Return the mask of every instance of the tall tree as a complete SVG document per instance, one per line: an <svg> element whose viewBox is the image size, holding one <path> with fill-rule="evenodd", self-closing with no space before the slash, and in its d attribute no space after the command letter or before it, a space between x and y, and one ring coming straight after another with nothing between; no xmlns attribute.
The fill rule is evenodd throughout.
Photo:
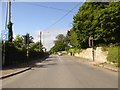
<svg viewBox="0 0 120 90"><path fill-rule="evenodd" d="M37 43L33 43L31 47L31 49L37 51L41 51L39 52L43 51L42 48L43 50L43 46L41 42L35 42Z"/></svg>
<svg viewBox="0 0 120 90"><path fill-rule="evenodd" d="M21 35L16 35L15 39L14 40L14 45L20 48L23 46L23 37L19 36Z"/></svg>
<svg viewBox="0 0 120 90"><path fill-rule="evenodd" d="M119 43L120 43L120 37L119 39L118 35L120 32L119 27L120 29L120 24L119 26L120 20L120 2L85 2L79 9L78 13L74 16L73 25L72 29L69 32L69 33L72 32L72 35L69 35L70 40L74 37L75 40L75 37L78 42L78 45L74 43L76 42L74 40L73 47L75 44L76 48L78 46L81 48L87 48L88 46L88 40L90 36L93 37L94 37L94 41L96 45L103 44L107 44L114 43L112 44ZM71 41L70 42L72 45ZM76 37L75 35L76 33Z"/></svg>
<svg viewBox="0 0 120 90"><path fill-rule="evenodd" d="M54 45L51 49L51 51L56 52L60 51L64 51L66 46L65 37L63 34L60 34L56 36L56 40L54 41Z"/></svg>
<svg viewBox="0 0 120 90"><path fill-rule="evenodd" d="M66 41L67 45L72 47L77 48L79 47L78 44L79 46L78 42L77 38L78 39L76 32L72 29L71 30L67 32L66 39Z"/></svg>
<svg viewBox="0 0 120 90"><path fill-rule="evenodd" d="M13 34L12 27L13 23L10 21L8 24L8 41L11 42L12 42L13 38Z"/></svg>

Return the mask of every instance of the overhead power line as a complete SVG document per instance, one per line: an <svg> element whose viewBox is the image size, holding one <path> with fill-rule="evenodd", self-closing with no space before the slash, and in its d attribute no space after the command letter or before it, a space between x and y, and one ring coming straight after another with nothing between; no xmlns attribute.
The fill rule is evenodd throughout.
<svg viewBox="0 0 120 90"><path fill-rule="evenodd" d="M54 23L50 25L50 26L43 30L47 30L48 29L59 22L63 19L76 8L80 5L79 2L76 6L69 11L59 19Z"/></svg>
<svg viewBox="0 0 120 90"><path fill-rule="evenodd" d="M53 7L47 6L38 4L30 3L24 3L27 4L40 7L45 8L57 10L67 12L71 10L69 10L64 9ZM73 11L71 11L71 13L76 13Z"/></svg>

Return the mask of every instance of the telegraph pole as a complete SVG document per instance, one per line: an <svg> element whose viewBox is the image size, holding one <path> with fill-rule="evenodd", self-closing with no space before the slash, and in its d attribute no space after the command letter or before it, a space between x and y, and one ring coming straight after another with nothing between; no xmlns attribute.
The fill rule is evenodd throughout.
<svg viewBox="0 0 120 90"><path fill-rule="evenodd" d="M11 2L12 1L8 0L7 5L7 22L8 34L8 41L11 42L12 42L13 36L12 26L13 24L11 21Z"/></svg>
<svg viewBox="0 0 120 90"><path fill-rule="evenodd" d="M41 40L42 32L40 32L40 38L39 49L41 52Z"/></svg>
<svg viewBox="0 0 120 90"><path fill-rule="evenodd" d="M29 34L27 32L26 37L26 44L27 48L26 46L27 59L27 64L29 67L29 60L28 62L29 58Z"/></svg>
<svg viewBox="0 0 120 90"><path fill-rule="evenodd" d="M12 42L13 37L12 26L13 25L11 21L11 1L9 0L7 0L7 5L6 14L6 18L5 27L5 31L8 27L8 41L11 42ZM5 41L2 40L2 63L4 66L5 60Z"/></svg>
<svg viewBox="0 0 120 90"><path fill-rule="evenodd" d="M92 45L92 51L93 57L93 61L95 61L95 57L94 53L95 55L94 50L94 38L93 36Z"/></svg>

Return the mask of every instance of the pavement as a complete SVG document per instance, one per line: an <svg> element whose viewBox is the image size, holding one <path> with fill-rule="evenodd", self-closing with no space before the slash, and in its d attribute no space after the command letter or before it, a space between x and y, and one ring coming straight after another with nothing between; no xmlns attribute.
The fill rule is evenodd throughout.
<svg viewBox="0 0 120 90"><path fill-rule="evenodd" d="M31 69L33 67L34 63L38 61L39 60L36 60L31 62L30 61L29 66L25 64L22 64L11 68L11 67L3 69L4 70L0 70L1 73L2 71L2 76L1 74L0 79L2 79L15 75L26 71ZM75 61L76 59L78 63L79 61L81 64L81 62L86 64L95 66L107 69L115 72L119 72L120 70L120 69L110 64L103 64L95 62L93 62L87 59L82 58L73 56L67 56L74 59Z"/></svg>
<svg viewBox="0 0 120 90"><path fill-rule="evenodd" d="M92 65L96 66L110 70L116 72L120 72L120 68L117 67L111 64L105 63L96 63Z"/></svg>
<svg viewBox="0 0 120 90"><path fill-rule="evenodd" d="M4 79L12 76L26 71L31 69L36 62L40 61L41 63L42 59L43 61L45 57L40 59L30 61L29 63L25 63L18 65L14 66L10 67L12 66L6 67L4 69L0 70L0 72L3 74L0 75L0 79Z"/></svg>
<svg viewBox="0 0 120 90"><path fill-rule="evenodd" d="M31 69L31 67L26 67L22 68L18 68L5 70L0 70L1 73L2 71L2 76L0 76L0 79L2 79L15 75L23 72Z"/></svg>
<svg viewBox="0 0 120 90"><path fill-rule="evenodd" d="M105 63L101 63L94 61L92 61L88 59L78 57L74 56L72 56L70 57L79 58L78 62L83 62L87 64L91 64L91 65L99 67L110 70L116 72L120 72L120 68L117 67L113 64Z"/></svg>

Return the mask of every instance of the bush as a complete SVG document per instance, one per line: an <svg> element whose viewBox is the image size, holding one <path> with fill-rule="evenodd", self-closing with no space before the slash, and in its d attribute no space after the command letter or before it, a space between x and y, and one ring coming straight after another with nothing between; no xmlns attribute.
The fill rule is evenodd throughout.
<svg viewBox="0 0 120 90"><path fill-rule="evenodd" d="M108 51L108 47L106 46L102 46L102 51Z"/></svg>
<svg viewBox="0 0 120 90"><path fill-rule="evenodd" d="M113 47L109 47L108 49L108 53L107 60L114 63L117 63L117 67L118 65L120 68L120 46L115 46Z"/></svg>
<svg viewBox="0 0 120 90"><path fill-rule="evenodd" d="M33 50L29 50L29 58L32 58L40 56L40 52Z"/></svg>
<svg viewBox="0 0 120 90"><path fill-rule="evenodd" d="M25 62L26 56L25 52L26 54L25 50L22 50L15 47L13 43L7 42L3 45L5 45L5 65L10 65L17 64L23 62Z"/></svg>
<svg viewBox="0 0 120 90"><path fill-rule="evenodd" d="M5 45L5 61L4 65L6 66L19 64L25 62L29 61L27 60L32 60L36 58L38 58L42 56L43 56L44 53L43 52L39 52L34 50L29 50L29 58L27 58L26 49L27 48L19 48L14 45L14 43L8 42L7 42L2 46L4 47Z"/></svg>

